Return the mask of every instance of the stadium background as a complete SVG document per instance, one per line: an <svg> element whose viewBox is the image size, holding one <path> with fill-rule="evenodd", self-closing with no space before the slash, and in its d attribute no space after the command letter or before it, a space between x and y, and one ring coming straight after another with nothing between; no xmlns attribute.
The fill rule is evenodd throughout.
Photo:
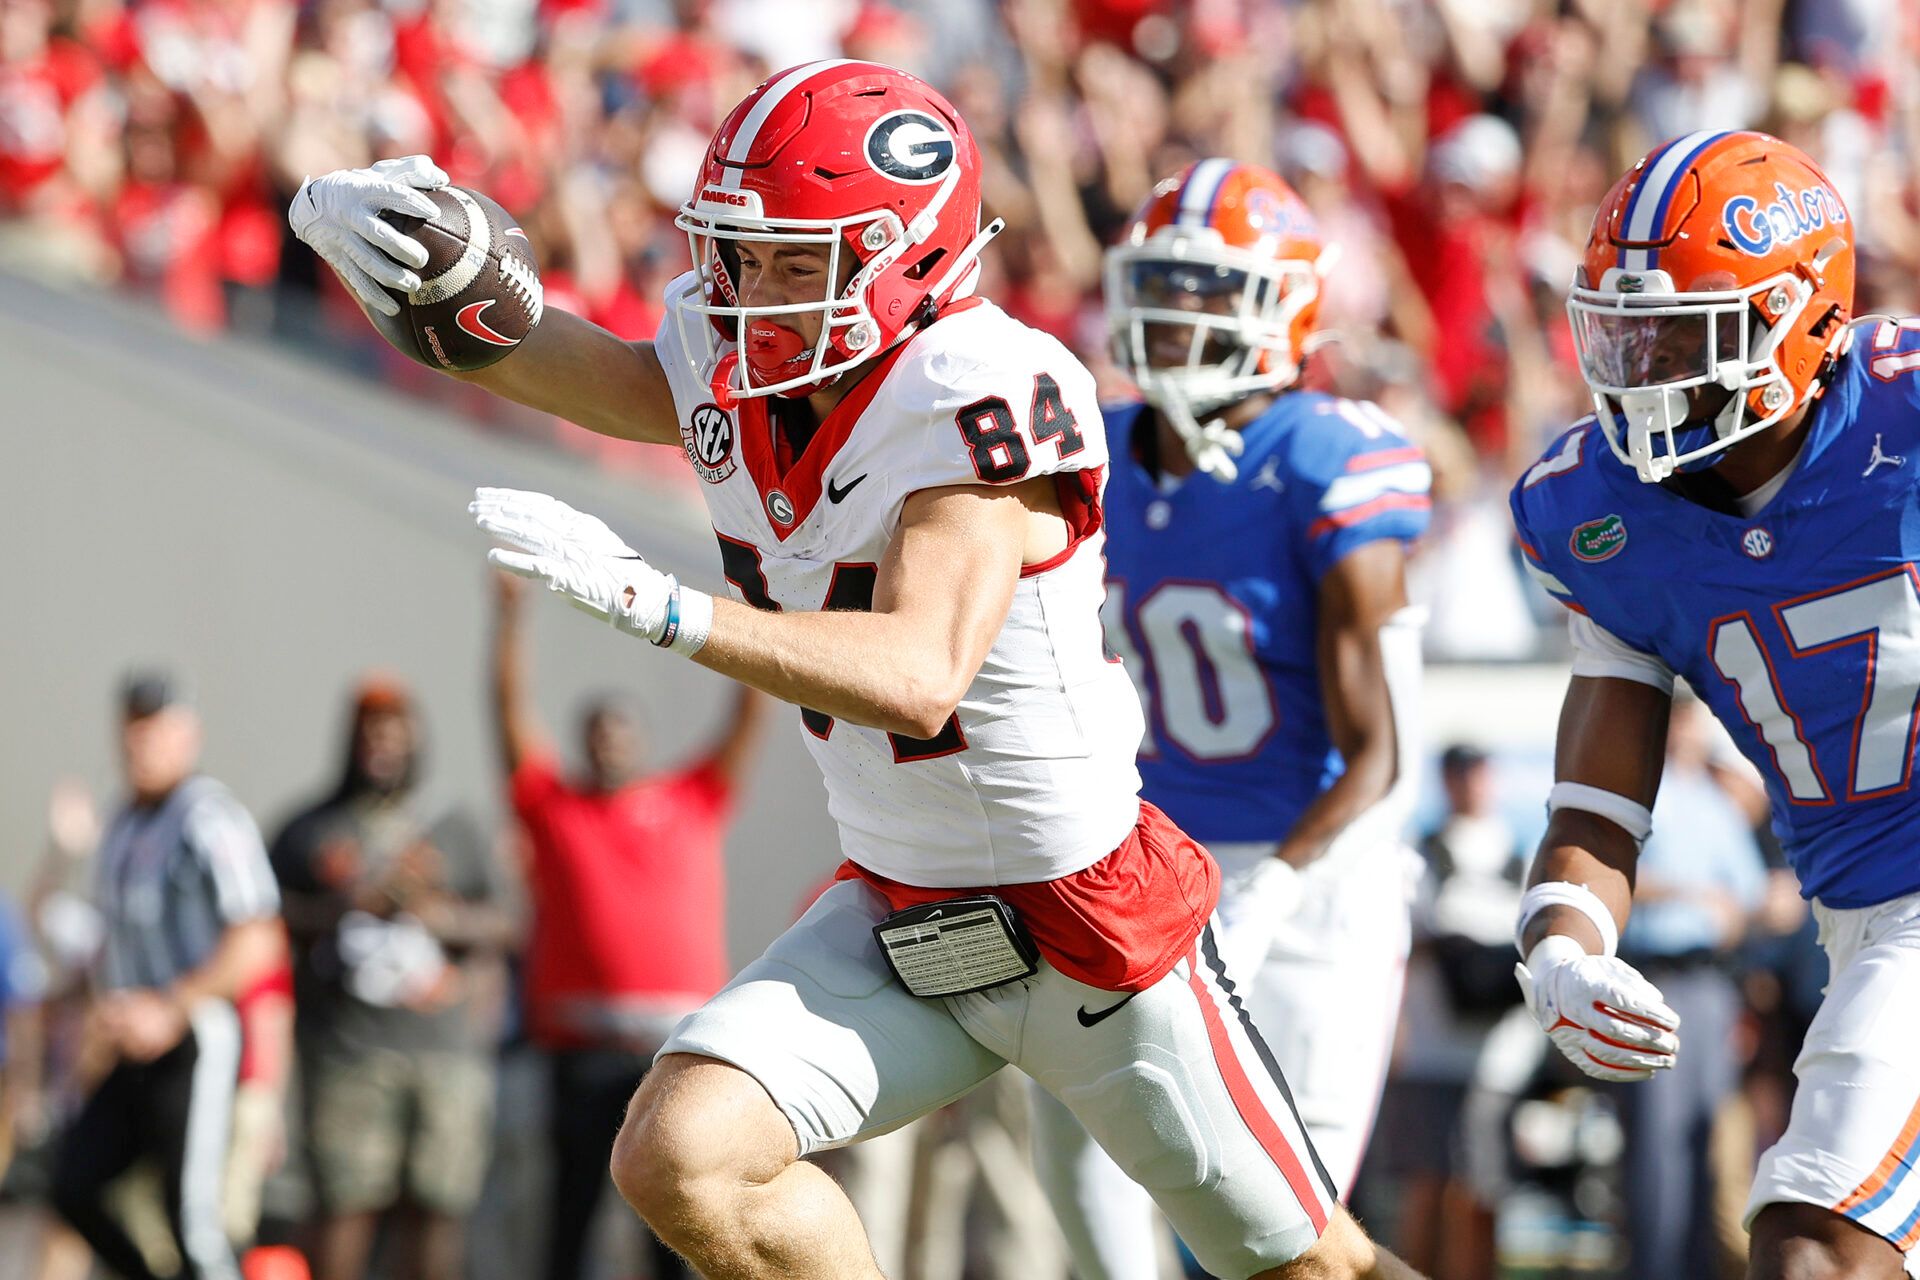
<svg viewBox="0 0 1920 1280"><path fill-rule="evenodd" d="M1097 296L1099 252L1155 178L1216 152L1273 166L1297 185L1343 251L1321 317L1342 338L1315 359L1320 384L1379 400L1415 433L1435 463L1435 529L1417 556L1415 591L1430 608L1429 747L1465 738L1496 752L1509 817L1523 838L1535 815L1563 670L1560 619L1516 571L1502 501L1509 478L1585 405L1559 305L1595 202L1618 171L1655 141L1699 127L1766 127L1819 157L1851 209L1863 258L1857 311L1912 312L1920 286L1920 5L1904 0L523 0L0 0L0 421L9 460L0 529L14 581L0 634L0 885L18 891L39 855L49 788L70 774L111 795L110 689L130 663L166 662L190 679L208 725L208 762L270 826L333 766L345 691L366 668L392 669L414 685L428 721L432 804L504 823L483 702L488 583L462 504L475 482L547 489L606 516L652 558L714 588L718 569L691 479L675 454L604 441L430 375L382 346L332 277L285 230L284 204L303 175L421 150L521 215L539 253L549 299L633 338L652 332L660 288L686 260L671 218L719 114L772 69L818 56L862 56L914 69L950 93L983 144L988 208L1010 224L989 254L984 292L1081 351L1114 391ZM731 844L730 951L754 955L836 859L816 776L790 731L776 733ZM616 686L641 694L661 757L719 718L722 683L651 660L561 609L533 615L543 709L554 723L587 691ZM1790 1044L1748 1045L1756 1060L1791 1058Z"/></svg>

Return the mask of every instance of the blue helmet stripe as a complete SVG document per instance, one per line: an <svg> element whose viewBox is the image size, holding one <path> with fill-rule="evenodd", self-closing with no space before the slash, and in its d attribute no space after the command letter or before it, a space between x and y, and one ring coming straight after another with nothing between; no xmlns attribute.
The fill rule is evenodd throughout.
<svg viewBox="0 0 1920 1280"><path fill-rule="evenodd" d="M1727 131L1700 131L1673 140L1649 156L1643 178L1630 198L1622 220L1620 239L1627 241L1655 239L1663 225L1674 190L1690 164L1707 146L1727 135ZM1623 248L1619 250L1617 265L1623 268L1650 269L1657 260L1654 251Z"/></svg>

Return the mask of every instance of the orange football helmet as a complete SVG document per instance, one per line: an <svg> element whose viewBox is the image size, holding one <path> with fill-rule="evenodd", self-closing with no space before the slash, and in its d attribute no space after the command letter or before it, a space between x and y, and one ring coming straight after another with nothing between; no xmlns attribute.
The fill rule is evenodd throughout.
<svg viewBox="0 0 1920 1280"><path fill-rule="evenodd" d="M1855 266L1852 221L1828 179L1806 154L1776 138L1752 131L1704 131L1673 140L1646 155L1603 198L1567 305L1582 373L1593 395L1599 422L1617 456L1651 484L1770 427L1819 395L1846 341L1853 300Z"/></svg>
<svg viewBox="0 0 1920 1280"><path fill-rule="evenodd" d="M1257 166L1211 157L1158 184L1133 219L1123 241L1106 252L1105 300L1114 357L1185 440L1199 467L1231 479L1240 439L1215 420L1202 428L1196 419L1254 393L1284 388L1298 379L1304 346L1315 325L1320 283L1336 254L1324 244L1305 204L1278 175Z"/></svg>

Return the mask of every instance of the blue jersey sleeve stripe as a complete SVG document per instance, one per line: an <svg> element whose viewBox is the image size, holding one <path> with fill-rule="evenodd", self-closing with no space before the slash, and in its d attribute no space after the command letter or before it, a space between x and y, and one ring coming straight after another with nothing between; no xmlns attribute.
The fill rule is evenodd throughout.
<svg viewBox="0 0 1920 1280"><path fill-rule="evenodd" d="M1431 487L1431 469L1425 461L1415 461L1338 477L1327 486L1318 505L1321 512L1331 514L1373 502L1386 494L1426 495Z"/></svg>
<svg viewBox="0 0 1920 1280"><path fill-rule="evenodd" d="M1308 537L1316 538L1359 524L1370 519L1390 512L1413 511L1424 513L1430 510L1431 501L1427 493L1388 492L1357 506L1350 506L1320 517L1308 528Z"/></svg>
<svg viewBox="0 0 1920 1280"><path fill-rule="evenodd" d="M1425 454L1418 446L1406 446L1357 455L1346 461L1345 469L1348 473L1361 472L1404 463L1425 461Z"/></svg>

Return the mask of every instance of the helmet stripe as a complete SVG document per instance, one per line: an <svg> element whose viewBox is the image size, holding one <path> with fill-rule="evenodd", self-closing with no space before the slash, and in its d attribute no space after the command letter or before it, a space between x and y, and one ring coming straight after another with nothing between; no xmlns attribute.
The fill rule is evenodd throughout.
<svg viewBox="0 0 1920 1280"><path fill-rule="evenodd" d="M1646 175L1636 188L1624 214L1620 238L1629 241L1657 240L1678 182L1697 157L1716 141L1727 136L1729 131L1699 131L1674 140L1654 154L1647 166ZM1618 266L1646 271L1657 263L1657 250L1622 248L1619 255Z"/></svg>
<svg viewBox="0 0 1920 1280"><path fill-rule="evenodd" d="M854 59L832 59L812 62L793 68L769 86L749 112L736 133L725 157L729 166L719 185L727 189L738 189L744 171L739 167L750 153L762 126L781 101L804 82L826 71L855 63Z"/></svg>
<svg viewBox="0 0 1920 1280"><path fill-rule="evenodd" d="M1176 219L1176 225L1198 227L1209 226L1220 190L1225 180L1236 166L1234 160L1215 157L1197 163L1182 191Z"/></svg>

